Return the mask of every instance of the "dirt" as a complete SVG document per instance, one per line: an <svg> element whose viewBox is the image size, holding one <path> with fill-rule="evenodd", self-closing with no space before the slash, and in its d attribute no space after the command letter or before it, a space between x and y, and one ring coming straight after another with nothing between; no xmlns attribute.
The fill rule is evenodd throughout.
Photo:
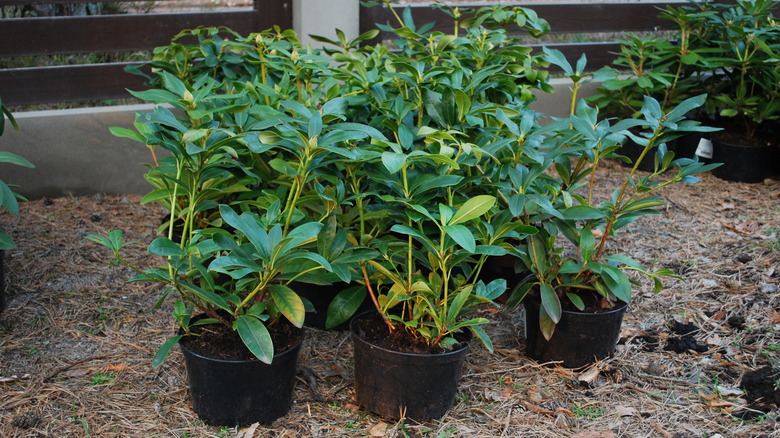
<svg viewBox="0 0 780 438"><path fill-rule="evenodd" d="M189 350L199 355L215 359L233 361L255 360L257 359L245 346L241 338L236 331L226 325L218 324L210 324L192 327L190 336L185 336L180 342ZM286 322L282 319L266 325L274 346L275 353L286 352L300 342L303 334L301 330Z"/></svg>
<svg viewBox="0 0 780 438"><path fill-rule="evenodd" d="M462 348L464 343L468 339L468 335L458 333L455 337L461 342L454 344L447 350L438 344L434 345L428 340L421 337L414 336L411 331L407 331L398 323L393 324L393 330L391 331L388 326L377 313L375 313L358 319L356 325L356 332L361 338L367 342L385 349L407 353L418 354L437 354L444 353Z"/></svg>
<svg viewBox="0 0 780 438"><path fill-rule="evenodd" d="M162 210L154 205L140 205L140 195L45 198L22 204L20 218L0 213L0 221L20 247L5 254L9 306L0 316L0 436L11 438L44 437L348 437L352 436L403 437L581 437L586 436L655 437L778 437L777 373L780 362L780 181L771 179L757 184L732 183L705 173L700 184L671 187L661 193L669 203L659 214L631 223L613 243L613 247L654 267L667 267L684 276L684 280L671 280L657 296L646 282L636 286L621 330L621 340L614 357L589 370L572 370L537 363L525 357L523 310L498 307L479 308L476 313L492 321L485 327L496 348L492 355L474 341L466 359L455 406L439 421L424 424L387 420L359 411L354 400L349 332L306 328L291 413L269 425L224 429L207 426L198 420L191 408L181 353L175 348L160 369L151 368L153 354L175 329L171 302L155 307L163 289L145 283L126 283L133 273L129 268L109 266L109 252L83 239L88 234L123 228L126 239L140 242L128 247L127 259L144 268L161 263L144 250L154 236ZM605 198L628 169L613 163L605 169L599 195ZM689 336L699 348L665 350L671 338Z"/></svg>

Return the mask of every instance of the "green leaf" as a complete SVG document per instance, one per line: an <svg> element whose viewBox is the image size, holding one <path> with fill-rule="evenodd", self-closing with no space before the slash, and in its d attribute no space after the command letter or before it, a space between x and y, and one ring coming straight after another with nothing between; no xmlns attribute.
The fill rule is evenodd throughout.
<svg viewBox="0 0 780 438"><path fill-rule="evenodd" d="M463 288L455 297L452 301L448 310L447 319L449 326L456 322L459 317L466 302L471 294L473 287L472 285L468 285Z"/></svg>
<svg viewBox="0 0 780 438"><path fill-rule="evenodd" d="M476 251L476 244L474 236L469 229L462 225L445 225L443 228L447 234L459 245L468 252L473 253Z"/></svg>
<svg viewBox="0 0 780 438"><path fill-rule="evenodd" d="M183 335L178 335L169 339L158 349L153 358L152 363L153 368L158 368L164 361L171 349L179 342Z"/></svg>
<svg viewBox="0 0 780 438"><path fill-rule="evenodd" d="M272 340L270 334L264 324L257 318L251 316L239 315L236 321L237 330L242 340L249 350L262 362L268 364L272 364L274 353L274 349Z"/></svg>
<svg viewBox="0 0 780 438"><path fill-rule="evenodd" d="M590 229L586 228L582 230L580 235L579 246L580 252L584 261L589 262L594 251L595 243L595 238L593 234Z"/></svg>
<svg viewBox="0 0 780 438"><path fill-rule="evenodd" d="M0 231L0 250L9 250L14 249L17 247L10 236L5 231L1 230Z"/></svg>
<svg viewBox="0 0 780 438"><path fill-rule="evenodd" d="M403 168L405 164L407 159L406 155L393 152L383 152L381 158L382 162L387 169L390 173L394 174L398 172Z"/></svg>
<svg viewBox="0 0 780 438"><path fill-rule="evenodd" d="M603 211L593 207L585 205L575 205L564 210L562 213L565 219L574 220L582 220L601 219L607 216L607 213Z"/></svg>
<svg viewBox="0 0 780 438"><path fill-rule="evenodd" d="M16 154L10 152L4 151L0 151L0 163L8 163L21 166L31 168L36 167L30 162L24 158Z"/></svg>
<svg viewBox="0 0 780 438"><path fill-rule="evenodd" d="M474 325L469 327L472 331L483 344L488 351L492 353L493 351L493 345L491 340L488 334L484 330L480 325Z"/></svg>
<svg viewBox="0 0 780 438"><path fill-rule="evenodd" d="M542 283L540 286L540 293L542 304L541 306L553 322L557 324L561 317L562 311L560 300L552 287L546 283Z"/></svg>
<svg viewBox="0 0 780 438"><path fill-rule="evenodd" d="M155 255L164 256L182 256L187 253L177 244L171 241L169 238L157 238L149 244L148 252Z"/></svg>
<svg viewBox="0 0 780 438"><path fill-rule="evenodd" d="M339 292L332 300L328 307L325 328L331 329L340 325L347 321L359 308L366 296L367 290L365 286L361 286L349 287Z"/></svg>
<svg viewBox="0 0 780 438"><path fill-rule="evenodd" d="M277 284L273 284L269 286L270 294L280 312L295 326L301 328L303 325L305 317L305 307L300 297L291 289L285 285Z"/></svg>
<svg viewBox="0 0 780 438"><path fill-rule="evenodd" d="M496 201L495 197L488 195L478 195L466 201L460 209L456 212L448 223L448 225L454 225L469 221L479 217L487 212L492 208Z"/></svg>

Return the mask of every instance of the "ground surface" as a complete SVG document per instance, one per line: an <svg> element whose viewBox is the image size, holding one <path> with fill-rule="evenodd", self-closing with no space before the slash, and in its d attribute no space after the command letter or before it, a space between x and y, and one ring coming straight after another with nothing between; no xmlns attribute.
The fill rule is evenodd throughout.
<svg viewBox="0 0 780 438"><path fill-rule="evenodd" d="M497 351L491 355L474 343L465 366L455 407L439 422L422 425L393 423L356 410L352 383L351 346L347 333L308 329L295 388L295 404L289 414L271 425L239 430L203 426L190 408L181 355L177 350L159 370L151 367L152 354L174 329L168 307L153 309L160 292L159 287L124 282L132 273L127 269L106 266L107 252L82 239L85 235L121 227L130 239L141 241L128 256L143 266L157 262L145 253L145 244L153 239L162 211L153 205L140 206L138 196L48 199L23 204L21 218L0 215L4 228L9 227L20 248L6 254L10 306L0 317L0 437L218 437L313 436L592 437L743 437L780 436L777 406L751 403L765 412L748 411L748 398L761 388L766 399L778 403L778 372L766 367L780 365L780 277L780 182L774 180L752 185L726 182L706 174L700 184L674 187L664 193L670 203L660 216L646 217L631 226L615 245L637 259L678 270L687 280L673 282L657 297L645 286L636 290L624 323L617 356L588 373L537 364L524 356L522 312L515 310L484 310ZM605 187L614 185L626 169L613 164L605 171Z"/></svg>

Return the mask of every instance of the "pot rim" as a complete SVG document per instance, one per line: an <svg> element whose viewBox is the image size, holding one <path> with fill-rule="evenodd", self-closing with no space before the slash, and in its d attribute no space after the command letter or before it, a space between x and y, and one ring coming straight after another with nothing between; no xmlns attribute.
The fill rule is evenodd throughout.
<svg viewBox="0 0 780 438"><path fill-rule="evenodd" d="M354 340L370 346L374 349L400 356L412 358L433 357L441 357L454 356L462 353L470 348L470 343L473 337L472 332L469 330L463 331L468 338L467 340L460 342L465 345L462 347L441 353L412 353L389 349L375 344L365 339L358 334L356 330L356 326L358 321L365 318L370 315L377 313L376 310L369 310L355 316L350 323L350 331L352 339Z"/></svg>
<svg viewBox="0 0 780 438"><path fill-rule="evenodd" d="M217 363L234 364L258 363L264 365L272 366L276 360L276 358L292 354L296 351L299 350L303 342L304 336L304 329L298 329L299 337L293 346L286 350L279 352L275 352L271 364L266 364L258 359L233 360L219 359L206 356L195 352L190 348L186 347L182 341L185 337L181 338L177 343L182 350L186 350L186 353L198 358ZM181 328L176 332L181 334Z"/></svg>
<svg viewBox="0 0 780 438"><path fill-rule="evenodd" d="M574 314L579 315L607 315L624 311L628 307L629 303L618 300L617 302L618 304L617 306L609 310L597 312L589 312L585 311L573 310L562 309L562 313ZM538 297L534 296L533 297L529 297L529 301L523 300L523 303L534 301L541 303L541 301Z"/></svg>

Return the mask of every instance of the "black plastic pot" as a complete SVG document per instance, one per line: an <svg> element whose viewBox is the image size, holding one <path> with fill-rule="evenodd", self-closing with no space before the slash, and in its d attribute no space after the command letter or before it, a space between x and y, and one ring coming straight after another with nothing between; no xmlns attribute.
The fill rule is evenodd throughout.
<svg viewBox="0 0 780 438"><path fill-rule="evenodd" d="M0 313L3 312L6 306L5 287L4 260L5 251L0 249Z"/></svg>
<svg viewBox="0 0 780 438"><path fill-rule="evenodd" d="M453 406L464 361L468 348L467 343L461 348L441 354L417 354L394 351L383 348L366 341L361 333L360 324L362 320L375 316L376 312L367 312L355 318L350 325L354 351L354 362L355 388L357 404L363 409L389 419L398 419L402 417L420 422L441 418Z"/></svg>
<svg viewBox="0 0 780 438"><path fill-rule="evenodd" d="M306 326L321 329L326 329L327 315L328 307L336 296L344 290L351 287L360 286L356 283L350 284L342 282L335 283L331 285L316 285L308 283L298 282L293 282L290 286L300 297L306 299L312 304L313 311L307 312L304 323ZM354 315L356 315L372 309L373 305L366 295ZM351 318L346 322L331 329L333 330L348 330Z"/></svg>
<svg viewBox="0 0 780 438"><path fill-rule="evenodd" d="M523 301L525 312L525 323L526 355L540 362L562 361L561 366L569 368L578 368L609 357L613 354L619 339L620 329L627 304L623 303L615 309L603 312L593 313L569 311L564 310L561 319L557 325L550 340L546 340L539 329L539 300L527 299Z"/></svg>
<svg viewBox="0 0 780 438"><path fill-rule="evenodd" d="M186 347L186 342L180 344L184 356L193 407L198 416L209 425L220 426L231 426L246 425L258 422L269 423L285 415L292 405L292 397L297 361L303 336L292 349L275 354L271 365L255 360L229 361L212 359L195 353Z"/></svg>
<svg viewBox="0 0 780 438"><path fill-rule="evenodd" d="M675 141L675 158L687 158L692 159L696 158L701 162L708 163L712 161L711 158L701 156L697 156L696 152L699 148L700 143L703 139L709 142L709 138L699 133L689 133L682 136Z"/></svg>
<svg viewBox="0 0 780 438"><path fill-rule="evenodd" d="M627 163L623 161L619 162L626 167L632 167L639 157L644 148L633 141L629 139L618 149L618 153L631 159L631 163ZM654 158L656 149L654 148L645 155L638 167L639 170L650 172L654 171Z"/></svg>
<svg viewBox="0 0 780 438"><path fill-rule="evenodd" d="M770 146L747 146L730 143L717 138L713 138L713 162L724 164L713 170L713 174L719 178L729 181L752 183L761 182L766 178L778 175L778 159L780 159L780 151L776 145Z"/></svg>

